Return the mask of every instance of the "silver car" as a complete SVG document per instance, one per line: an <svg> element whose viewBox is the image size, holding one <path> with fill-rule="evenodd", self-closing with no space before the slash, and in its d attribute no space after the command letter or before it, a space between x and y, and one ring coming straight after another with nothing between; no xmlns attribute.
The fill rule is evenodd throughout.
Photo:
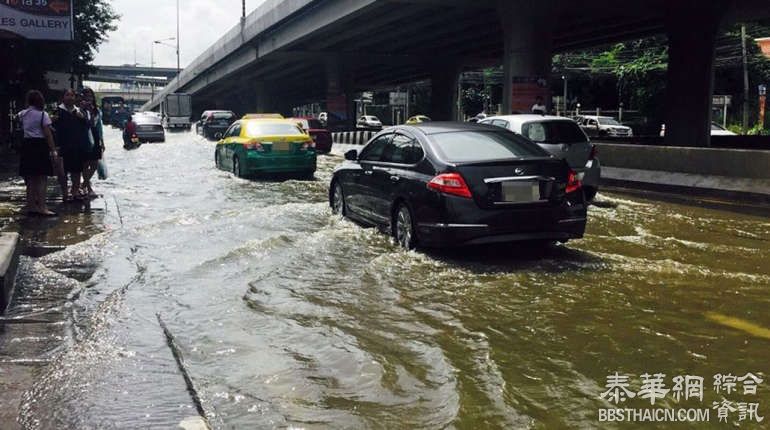
<svg viewBox="0 0 770 430"><path fill-rule="evenodd" d="M133 120L136 124L136 135L140 142L165 142L165 132L161 122L161 118L157 115L149 113L145 113L143 114L136 114L133 116Z"/></svg>
<svg viewBox="0 0 770 430"><path fill-rule="evenodd" d="M599 160L596 156L596 149L580 126L573 120L565 117L534 115L509 115L490 117L478 122L488 124L503 127L528 138L555 156L565 159L571 168L576 172L583 183L586 199L592 201L598 190L601 173L601 168Z"/></svg>

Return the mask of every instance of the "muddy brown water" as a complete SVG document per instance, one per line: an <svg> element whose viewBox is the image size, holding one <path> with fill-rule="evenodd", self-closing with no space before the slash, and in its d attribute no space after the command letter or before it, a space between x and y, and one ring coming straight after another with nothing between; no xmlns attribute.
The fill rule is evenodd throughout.
<svg viewBox="0 0 770 430"><path fill-rule="evenodd" d="M380 233L332 216L326 202L328 180L339 157L320 157L316 181L245 181L213 168L213 144L191 134L170 134L167 143L122 151L117 131L108 131L110 179L96 184L104 195L87 210L72 209L53 226L27 225L35 242L69 245L65 250L35 259L24 256L19 284L20 300L10 315L51 320L38 328L7 330L0 338L3 358L43 359L36 384L25 394L19 417L24 428L174 428L196 412L157 320L159 312L175 337L213 428L651 428L598 422L598 409L613 406L599 397L610 373L629 374L634 390L642 373L665 373L667 379L679 374L700 375L706 379L704 400L677 403L669 396L655 404L664 408L709 408L723 397L710 387L714 373L755 374L765 379L756 396L731 395L734 401L759 401L761 415L770 414L770 383L767 379L770 342L762 328L770 327L770 219L602 193L591 210L586 238L539 252L515 246L440 252L403 252ZM710 424L688 423L689 428L720 427L713 409ZM623 407L649 408L649 401L631 399Z"/></svg>

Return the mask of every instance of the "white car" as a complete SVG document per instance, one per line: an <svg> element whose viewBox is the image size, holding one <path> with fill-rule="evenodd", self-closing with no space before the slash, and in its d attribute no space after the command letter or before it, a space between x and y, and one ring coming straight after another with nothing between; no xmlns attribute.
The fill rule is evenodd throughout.
<svg viewBox="0 0 770 430"><path fill-rule="evenodd" d="M358 120L356 126L360 129L369 129L378 130L382 129L382 123L376 116L368 115L362 115Z"/></svg>
<svg viewBox="0 0 770 430"><path fill-rule="evenodd" d="M587 200L592 200L597 193L601 174L601 168L599 160L596 156L596 148L585 133L574 120L564 117L527 114L519 115L495 116L480 120L479 124L487 124L501 127L528 138L553 155L565 159L571 168L578 174L578 178L583 182L585 193Z"/></svg>
<svg viewBox="0 0 770 430"><path fill-rule="evenodd" d="M577 121L580 126L586 133L589 137L633 137L633 131L630 127L623 125L613 118L605 116L581 116Z"/></svg>

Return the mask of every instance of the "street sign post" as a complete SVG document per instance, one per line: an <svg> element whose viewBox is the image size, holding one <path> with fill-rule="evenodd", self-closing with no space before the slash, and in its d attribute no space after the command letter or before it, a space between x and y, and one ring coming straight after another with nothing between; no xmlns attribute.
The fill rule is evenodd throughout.
<svg viewBox="0 0 770 430"><path fill-rule="evenodd" d="M760 128L764 128L765 117L766 107L766 97L767 87L764 85L759 85L759 124Z"/></svg>
<svg viewBox="0 0 770 430"><path fill-rule="evenodd" d="M5 32L12 33L27 39L69 41L73 40L73 17L72 0L0 0L0 33Z"/></svg>

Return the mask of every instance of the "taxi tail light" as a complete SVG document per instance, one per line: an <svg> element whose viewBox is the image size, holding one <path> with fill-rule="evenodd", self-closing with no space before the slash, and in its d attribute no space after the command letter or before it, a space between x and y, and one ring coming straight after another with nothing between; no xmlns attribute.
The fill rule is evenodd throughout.
<svg viewBox="0 0 770 430"><path fill-rule="evenodd" d="M567 193L571 193L576 191L580 189L582 185L581 181L579 180L576 172L570 169L568 176L567 184L565 191Z"/></svg>
<svg viewBox="0 0 770 430"><path fill-rule="evenodd" d="M444 173L436 176L429 181L427 185L429 189L443 193L467 198L471 198L472 196L471 192L463 178L459 173Z"/></svg>
<svg viewBox="0 0 770 430"><path fill-rule="evenodd" d="M314 140L310 140L312 141L304 142L301 148L303 150L314 149L315 147L315 142Z"/></svg>
<svg viewBox="0 0 770 430"><path fill-rule="evenodd" d="M247 150L255 150L260 152L264 152L264 148L260 142L256 140L250 140L244 144L244 148Z"/></svg>

